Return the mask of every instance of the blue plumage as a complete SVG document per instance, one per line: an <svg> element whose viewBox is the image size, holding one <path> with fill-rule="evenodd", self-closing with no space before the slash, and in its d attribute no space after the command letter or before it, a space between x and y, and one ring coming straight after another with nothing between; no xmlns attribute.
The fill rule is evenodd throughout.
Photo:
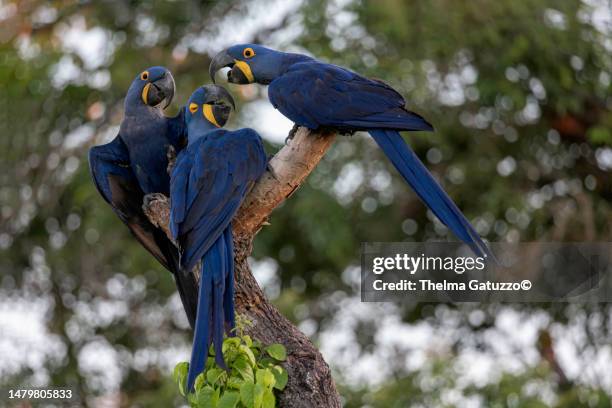
<svg viewBox="0 0 612 408"><path fill-rule="evenodd" d="M369 79L344 68L321 62L307 56L276 51L254 44L235 45L216 55L211 64L209 71L214 81L214 74L223 67L232 67L227 76L230 82L242 84L255 82L269 85L268 92L269 99L273 106L298 125L313 129L328 126L348 133L360 130L369 132L405 180L414 188L418 195L439 219L446 225L479 256L492 256L488 248L465 217L428 171L401 136L398 131L432 131L433 127L421 116L405 109L406 102L398 92L382 81Z"/></svg>
<svg viewBox="0 0 612 408"><path fill-rule="evenodd" d="M174 80L170 72L162 67L151 67L139 74L132 83L125 98L124 110L125 116L121 124L119 134L114 140L105 145L92 147L89 152L90 171L99 192L142 245L166 268L173 273L182 302L191 326L194 327L197 304L197 284L194 277L180 274L178 250L160 229L151 224L142 209L144 195L151 193L169 194L169 176L167 172L168 162L166 152L171 145L178 152L186 143L186 131L183 119L183 112L173 119L163 116L163 109L171 102L174 92Z"/></svg>
<svg viewBox="0 0 612 408"><path fill-rule="evenodd" d="M462 240L468 244L475 254L488 254L488 249L484 243L480 246L481 241L479 236L452 200L444 191L416 155L403 140L398 132L393 130L370 130L370 134L404 178L416 192L423 202L427 203L432 212Z"/></svg>
<svg viewBox="0 0 612 408"><path fill-rule="evenodd" d="M260 136L252 128L229 131L217 128L220 122L225 123L227 116L221 121L218 117L229 114L225 107L211 100L210 95L219 92L215 86L206 86L198 89L190 98L186 115L188 130L188 147L179 154L171 179L171 201L170 228L181 249L181 268L188 274L201 260L202 264L198 307L193 345L187 384L190 391L196 378L204 369L209 347L214 344L216 362L221 366L225 367L221 350L224 330L228 332L234 327L233 281L234 265L231 221L245 196L266 169L267 159Z"/></svg>

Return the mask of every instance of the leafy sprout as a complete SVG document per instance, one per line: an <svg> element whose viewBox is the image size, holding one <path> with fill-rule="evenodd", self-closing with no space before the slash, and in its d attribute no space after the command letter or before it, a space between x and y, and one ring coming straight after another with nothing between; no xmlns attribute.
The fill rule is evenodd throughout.
<svg viewBox="0 0 612 408"><path fill-rule="evenodd" d="M204 372L196 378L193 392L186 392L186 382L189 366L188 362L180 362L175 366L173 376L181 394L186 397L190 407L201 408L276 408L276 398L274 391L282 391L286 386L288 379L288 374L281 364L286 359L287 353L285 347L281 344L273 344L265 346L260 342L251 338L245 331L253 323L244 316L238 315L236 319L236 326L233 330L234 337L225 337L222 347L223 356L228 369L223 369L216 364L214 358L214 348L210 348Z"/></svg>

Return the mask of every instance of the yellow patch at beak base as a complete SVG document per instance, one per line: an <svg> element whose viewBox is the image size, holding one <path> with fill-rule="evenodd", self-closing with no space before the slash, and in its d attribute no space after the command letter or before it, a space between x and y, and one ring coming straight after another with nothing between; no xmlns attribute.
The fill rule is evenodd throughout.
<svg viewBox="0 0 612 408"><path fill-rule="evenodd" d="M203 114L206 119L217 127L221 127L216 120L212 109L212 105L208 104L204 104L203 107Z"/></svg>
<svg viewBox="0 0 612 408"><path fill-rule="evenodd" d="M147 102L148 96L148 92L151 85L151 83L147 83L144 87L141 96L143 101L146 106L149 103Z"/></svg>
<svg viewBox="0 0 612 408"><path fill-rule="evenodd" d="M240 70L243 73L250 83L254 83L254 77L251 70L249 65L246 62L242 61L235 60L235 66L237 66Z"/></svg>

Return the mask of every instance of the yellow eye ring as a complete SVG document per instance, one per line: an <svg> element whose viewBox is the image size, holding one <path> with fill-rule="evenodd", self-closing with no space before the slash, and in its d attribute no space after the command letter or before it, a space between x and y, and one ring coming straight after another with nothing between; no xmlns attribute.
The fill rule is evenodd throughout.
<svg viewBox="0 0 612 408"><path fill-rule="evenodd" d="M147 71L143 71L145 72L142 72L140 76L141 80L147 80L149 77L149 72Z"/></svg>
<svg viewBox="0 0 612 408"><path fill-rule="evenodd" d="M246 58L250 58L256 55L254 51L251 47L250 47L243 49L243 56Z"/></svg>
<svg viewBox="0 0 612 408"><path fill-rule="evenodd" d="M196 112L198 109L198 105L195 103L191 103L189 106L189 110L192 114Z"/></svg>

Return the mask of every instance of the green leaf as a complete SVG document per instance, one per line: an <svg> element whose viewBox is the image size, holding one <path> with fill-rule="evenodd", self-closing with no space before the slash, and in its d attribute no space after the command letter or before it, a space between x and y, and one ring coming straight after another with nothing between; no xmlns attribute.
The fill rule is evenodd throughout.
<svg viewBox="0 0 612 408"><path fill-rule="evenodd" d="M262 408L275 408L275 397L272 391L268 389L264 391L262 403Z"/></svg>
<svg viewBox="0 0 612 408"><path fill-rule="evenodd" d="M275 378L270 369L266 368L262 369L258 369L256 373L256 383L262 385L266 388L271 388L274 386L275 382Z"/></svg>
<svg viewBox="0 0 612 408"><path fill-rule="evenodd" d="M186 362L179 362L175 367L173 371L173 377L175 381L178 385L180 394L185 397L186 389L186 381L188 373L189 364Z"/></svg>
<svg viewBox="0 0 612 408"><path fill-rule="evenodd" d="M228 350L232 348L237 348L240 344L240 338L236 337L229 337L224 340L222 346L222 352L224 353Z"/></svg>
<svg viewBox="0 0 612 408"><path fill-rule="evenodd" d="M235 408L238 403L240 399L240 395L238 392L234 392L228 391L223 394L218 403L217 408Z"/></svg>
<svg viewBox="0 0 612 408"><path fill-rule="evenodd" d="M215 385L225 372L224 370L217 368L212 368L206 372L206 378L209 384L214 385Z"/></svg>
<svg viewBox="0 0 612 408"><path fill-rule="evenodd" d="M258 365L260 367L266 368L270 368L276 365L278 361L277 360L270 357L263 357L263 358L259 360Z"/></svg>
<svg viewBox="0 0 612 408"><path fill-rule="evenodd" d="M279 361L285 361L287 356L286 352L286 348L281 344L272 344L265 349L268 354L273 358Z"/></svg>
<svg viewBox="0 0 612 408"><path fill-rule="evenodd" d="M186 377L188 372L189 364L190 363L184 362L179 362L175 367L173 371L173 376L174 380L178 382L182 377Z"/></svg>
<svg viewBox="0 0 612 408"><path fill-rule="evenodd" d="M243 404L248 408L253 408L254 406L254 388L255 384L246 382L241 386L240 391L240 398Z"/></svg>
<svg viewBox="0 0 612 408"><path fill-rule="evenodd" d="M226 364L231 365L234 360L238 357L239 353L238 348L240 344L240 339L235 337L226 338L223 343L222 347L222 351Z"/></svg>
<svg viewBox="0 0 612 408"><path fill-rule="evenodd" d="M206 377L203 372L196 377L196 378L194 382L194 388L196 392L203 388L206 384Z"/></svg>
<svg viewBox="0 0 612 408"><path fill-rule="evenodd" d="M245 345L241 344L239 347L239 350L241 354L245 355L248 359L252 367L255 367L256 363L256 359L253 353L250 349L250 348Z"/></svg>
<svg viewBox="0 0 612 408"><path fill-rule="evenodd" d="M275 382L274 387L275 388L279 390L283 390L285 387L288 381L288 375L286 370L282 367L277 365L273 367L271 371L275 378Z"/></svg>
<svg viewBox="0 0 612 408"><path fill-rule="evenodd" d="M206 361L205 371L215 366L215 362L214 357L208 357Z"/></svg>
<svg viewBox="0 0 612 408"><path fill-rule="evenodd" d="M241 338L244 343L250 348L253 346L253 342L250 336L248 335L246 335Z"/></svg>
<svg viewBox="0 0 612 408"><path fill-rule="evenodd" d="M191 393L187 395L187 401L189 406L192 407L196 407L198 406L197 399L196 395L193 393Z"/></svg>
<svg viewBox="0 0 612 408"><path fill-rule="evenodd" d="M266 389L260 383L256 383L254 386L253 391L253 408L262 408L263 403L263 399L264 393Z"/></svg>
<svg viewBox="0 0 612 408"><path fill-rule="evenodd" d="M241 387L245 382L243 379L235 376L233 376L228 379L226 386L229 388L239 390Z"/></svg>
<svg viewBox="0 0 612 408"><path fill-rule="evenodd" d="M253 369L245 356L242 355L234 361L233 367L240 375L244 380L250 382L254 382L254 378Z"/></svg>
<svg viewBox="0 0 612 408"><path fill-rule="evenodd" d="M198 408L216 408L219 400L219 394L218 390L214 390L211 386L207 385L200 390L196 394L195 399L195 403Z"/></svg>
<svg viewBox="0 0 612 408"><path fill-rule="evenodd" d="M233 348L235 349L230 349L223 353L225 362L228 367L233 365L234 361L240 356L237 349Z"/></svg>

